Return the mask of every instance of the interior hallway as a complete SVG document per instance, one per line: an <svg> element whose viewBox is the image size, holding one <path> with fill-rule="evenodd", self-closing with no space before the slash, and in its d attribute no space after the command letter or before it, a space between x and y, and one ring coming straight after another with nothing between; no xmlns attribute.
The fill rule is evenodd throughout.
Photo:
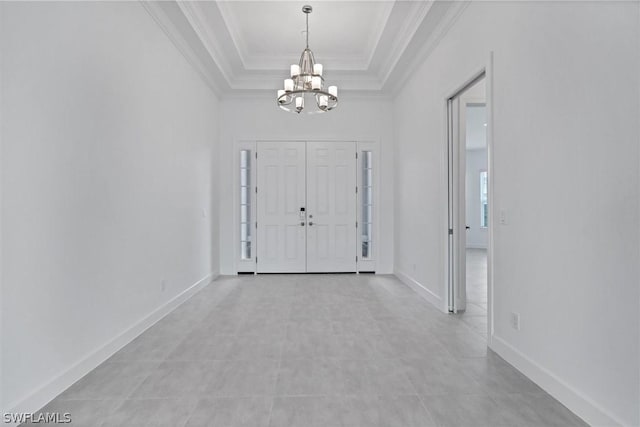
<svg viewBox="0 0 640 427"><path fill-rule="evenodd" d="M93 426L152 425L181 426L298 426L302 427L371 426L582 426L586 424L486 347L484 339L458 317L442 314L393 276L359 275L270 275L227 277L213 282L55 399L43 411L72 412L75 425Z"/></svg>

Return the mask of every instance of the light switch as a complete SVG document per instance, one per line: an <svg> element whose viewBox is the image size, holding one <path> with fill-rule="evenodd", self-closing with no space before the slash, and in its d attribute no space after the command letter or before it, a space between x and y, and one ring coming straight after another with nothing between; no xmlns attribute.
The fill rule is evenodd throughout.
<svg viewBox="0 0 640 427"><path fill-rule="evenodd" d="M506 211L502 209L499 212L499 223L502 225L507 225L507 218Z"/></svg>

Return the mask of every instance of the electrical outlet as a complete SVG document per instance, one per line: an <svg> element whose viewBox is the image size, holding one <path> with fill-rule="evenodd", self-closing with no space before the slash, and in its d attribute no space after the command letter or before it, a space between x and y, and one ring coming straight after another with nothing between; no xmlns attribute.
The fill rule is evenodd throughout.
<svg viewBox="0 0 640 427"><path fill-rule="evenodd" d="M166 291L166 287L167 283L166 279L163 279L160 284L160 288L162 292Z"/></svg>
<svg viewBox="0 0 640 427"><path fill-rule="evenodd" d="M520 314L518 313L512 312L510 317L510 321L512 328L516 330L520 330Z"/></svg>

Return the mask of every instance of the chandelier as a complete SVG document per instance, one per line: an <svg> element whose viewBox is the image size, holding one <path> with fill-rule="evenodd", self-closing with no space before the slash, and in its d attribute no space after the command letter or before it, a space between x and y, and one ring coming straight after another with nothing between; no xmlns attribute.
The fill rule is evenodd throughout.
<svg viewBox="0 0 640 427"><path fill-rule="evenodd" d="M284 80L284 90L277 90L277 102L282 110L299 113L320 113L328 111L336 107L338 102L337 93L337 86L329 86L325 92L324 87L323 68L322 64L316 64L313 52L309 48L309 15L312 11L312 7L306 4L302 9L306 16L306 47L302 53L299 63L291 65L290 72L291 78Z"/></svg>

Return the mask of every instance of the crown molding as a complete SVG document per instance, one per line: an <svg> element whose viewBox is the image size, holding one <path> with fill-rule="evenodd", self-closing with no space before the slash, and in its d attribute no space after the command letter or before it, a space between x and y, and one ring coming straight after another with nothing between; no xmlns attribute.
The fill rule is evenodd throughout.
<svg viewBox="0 0 640 427"><path fill-rule="evenodd" d="M243 67L240 55L236 57L226 32L217 36L199 2L178 1L139 1L144 8L216 95L228 97L232 93L252 90L271 92L276 90L286 76L286 69L279 64L273 68L247 69ZM431 54L472 0L438 2L439 8L434 8L434 1L412 1L408 13L403 14L411 20L402 26L403 30L393 42L389 57L377 71L371 69L371 63L367 69L330 69L327 79L340 87L342 93L378 93L385 97L392 96L420 63ZM382 15L387 27L392 10L387 8ZM383 29L375 41L377 51L380 47ZM213 18L223 26L224 19L221 15ZM427 24L430 12L435 14L431 24ZM424 40L415 41L419 30ZM423 25L430 25L434 29L425 31ZM222 43L225 39L228 45L226 51ZM287 58L284 63L289 63L291 59ZM225 2L216 2L217 6ZM394 6L401 2L393 2Z"/></svg>
<svg viewBox="0 0 640 427"><path fill-rule="evenodd" d="M227 58L222 47L217 38L212 32L210 28L206 23L206 19L199 3L190 1L176 0L178 6L193 28L193 29L216 64L227 83L231 88L233 85L232 76L235 74L233 68Z"/></svg>
<svg viewBox="0 0 640 427"><path fill-rule="evenodd" d="M390 51L392 53L388 58L381 66L378 74L381 78L382 84L384 85L412 40L420 26L431 9L433 5L433 1L418 1L412 3L412 11L408 14L412 19L403 28L404 30L395 40Z"/></svg>
<svg viewBox="0 0 640 427"><path fill-rule="evenodd" d="M276 104L275 90L269 89L253 90L238 90L226 93L220 98L226 101L227 100L272 100ZM369 90L365 91L359 90L341 90L341 95L346 97L350 100L371 100L392 101L393 97L386 93L375 90Z"/></svg>
<svg viewBox="0 0 640 427"><path fill-rule="evenodd" d="M303 48L299 52L279 55L252 55L252 57L246 60L245 70L250 71L273 70L281 70L286 71L288 64L297 63ZM344 55L342 56L332 56L322 55L318 63L327 64L336 64L330 65L332 70L353 71L362 71L364 72L368 70L368 58L363 56Z"/></svg>
<svg viewBox="0 0 640 427"><path fill-rule="evenodd" d="M397 0L393 0L392 2L389 2L379 15L374 25L381 29L377 32L373 33L369 40L367 44L369 53L368 57L366 61L366 69L370 69L373 58L378 49L379 44L383 34L388 24L392 11L395 6Z"/></svg>
<svg viewBox="0 0 640 427"><path fill-rule="evenodd" d="M291 62L293 58L298 58L301 52L289 52L285 54L273 55L250 54L245 40L239 29L240 27L227 1L215 2L237 52L244 69L249 71L281 69ZM371 27L379 30L371 33L363 55L349 55L331 56L323 55L321 63L336 64L333 69L355 71L368 71L376 50L394 6L397 0L383 2L383 6L372 23Z"/></svg>
<svg viewBox="0 0 640 427"><path fill-rule="evenodd" d="M238 76L233 82L232 90L270 90L274 91L282 87L283 80L289 76L281 70L271 71L251 74L247 73ZM338 86L341 90L380 91L382 88L382 82L376 77L368 74L360 75L347 72L340 72L332 71L330 75L327 77L327 81Z"/></svg>
<svg viewBox="0 0 640 427"><path fill-rule="evenodd" d="M393 69L382 82L382 91L389 93L396 93L400 88L402 83L406 81L419 65L423 63L431 54L439 44L473 0L461 0L459 1L446 2L450 5L443 18L439 20L436 26L412 57L402 69L398 69L397 62ZM396 74L393 79L389 80L389 77L395 72Z"/></svg>
<svg viewBox="0 0 640 427"><path fill-rule="evenodd" d="M215 2L219 12L230 36L244 69L249 69L247 62L247 54L248 50L247 45L239 30L239 26L232 13L226 1L219 2Z"/></svg>
<svg viewBox="0 0 640 427"><path fill-rule="evenodd" d="M162 8L160 2L139 0L139 2L144 9L156 23L186 60L193 67L213 93L218 96L224 92L199 55L194 50L190 44L184 37L173 21Z"/></svg>

